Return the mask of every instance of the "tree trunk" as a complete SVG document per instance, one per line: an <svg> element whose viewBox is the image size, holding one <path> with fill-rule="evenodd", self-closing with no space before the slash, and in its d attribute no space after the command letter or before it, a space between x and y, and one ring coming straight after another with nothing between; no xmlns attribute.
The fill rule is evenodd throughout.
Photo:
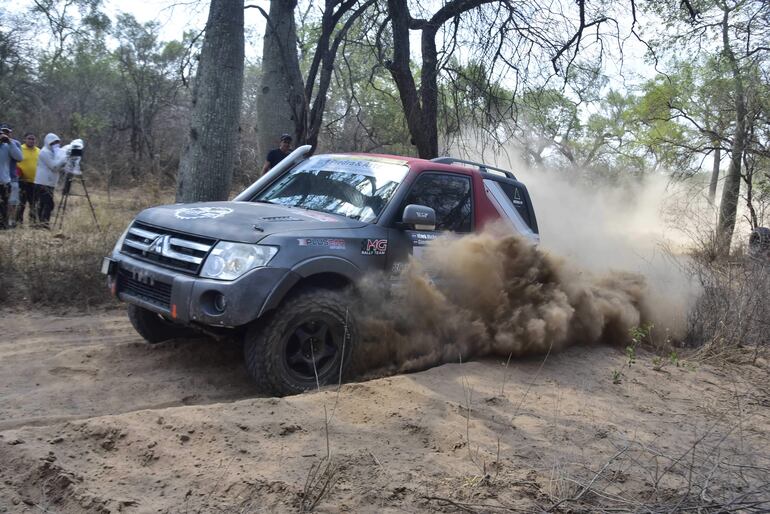
<svg viewBox="0 0 770 514"><path fill-rule="evenodd" d="M438 59L436 45L436 34L439 28L439 24L429 24L423 31L421 40L422 62L420 93L423 113L423 133L418 145L418 151L421 158L431 158L438 157L438 87L437 83L438 75Z"/></svg>
<svg viewBox="0 0 770 514"><path fill-rule="evenodd" d="M181 156L176 195L177 201L184 202L215 200L225 200L229 197L232 175L238 151L244 70L244 0L211 0L205 35L193 89L191 124L185 147Z"/></svg>
<svg viewBox="0 0 770 514"><path fill-rule="evenodd" d="M721 146L715 146L720 144L719 140L714 142L715 147L713 160L712 171L709 187L709 201L711 205L715 205L716 191L717 189L720 171L721 153Z"/></svg>
<svg viewBox="0 0 770 514"><path fill-rule="evenodd" d="M261 88L257 100L257 150L263 159L270 149L277 147L281 133L293 134L296 144L304 143L307 112L304 97L304 86L300 71L296 43L297 39L294 12L297 0L271 0L263 44Z"/></svg>
<svg viewBox="0 0 770 514"><path fill-rule="evenodd" d="M723 51L730 67L735 85L735 119L736 123L730 159L720 205L717 227L717 251L724 256L729 254L733 234L735 227L741 180L741 166L746 143L747 130L746 125L747 109L741 71L729 42L729 29L728 20L729 10L725 9L722 22Z"/></svg>
<svg viewBox="0 0 770 514"><path fill-rule="evenodd" d="M409 21L410 17L407 0L388 0L388 10L391 20L393 35L393 59L388 68L397 87L413 144L417 147L418 155L422 158L430 158L437 157L438 149L433 147L430 141L437 140L437 119L429 119L426 115L420 102L420 96L410 66ZM424 87L423 100L431 93L425 83L431 79L422 77L421 89ZM430 49L430 45L426 43L426 36L423 32L422 41L422 47ZM432 57L435 57L435 40L434 43ZM431 34L435 34L435 30L431 30Z"/></svg>

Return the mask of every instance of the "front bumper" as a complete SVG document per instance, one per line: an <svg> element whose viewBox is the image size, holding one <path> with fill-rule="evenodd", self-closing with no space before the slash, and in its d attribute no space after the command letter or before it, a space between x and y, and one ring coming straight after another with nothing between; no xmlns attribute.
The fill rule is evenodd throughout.
<svg viewBox="0 0 770 514"><path fill-rule="evenodd" d="M274 293L286 284L295 282L298 277L288 269L267 267L254 269L234 281L221 281L202 278L181 273L119 253L114 253L103 262L102 271L108 278L108 284L114 295L123 301L131 303L161 314L177 322L185 324L199 323L212 326L235 327L244 325L258 318L266 308ZM217 301L217 295L223 295L225 302L223 310L221 301Z"/></svg>

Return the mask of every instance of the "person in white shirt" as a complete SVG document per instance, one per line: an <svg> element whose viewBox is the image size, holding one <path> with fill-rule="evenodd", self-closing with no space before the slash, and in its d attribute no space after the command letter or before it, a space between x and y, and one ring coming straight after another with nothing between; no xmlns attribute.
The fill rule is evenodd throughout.
<svg viewBox="0 0 770 514"><path fill-rule="evenodd" d="M38 221L43 228L49 228L49 222L54 206L54 189L59 180L60 174L66 163L67 159L66 153L61 147L61 142L57 134L49 133L44 137L44 144L39 154L35 178L37 197L35 201Z"/></svg>

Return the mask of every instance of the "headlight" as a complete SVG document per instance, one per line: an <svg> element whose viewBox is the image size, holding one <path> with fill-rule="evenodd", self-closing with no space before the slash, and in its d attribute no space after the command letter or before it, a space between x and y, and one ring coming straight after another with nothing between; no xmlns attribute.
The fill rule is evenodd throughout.
<svg viewBox="0 0 770 514"><path fill-rule="evenodd" d="M278 251L277 247L227 242L223 241L218 243L208 256L200 273L200 277L224 280L232 280L236 279L251 269L265 266Z"/></svg>

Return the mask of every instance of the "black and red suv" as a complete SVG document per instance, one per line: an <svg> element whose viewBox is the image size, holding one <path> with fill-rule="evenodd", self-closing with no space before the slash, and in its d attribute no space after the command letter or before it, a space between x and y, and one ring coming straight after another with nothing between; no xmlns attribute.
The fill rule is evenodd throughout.
<svg viewBox="0 0 770 514"><path fill-rule="evenodd" d="M192 328L214 334L228 334L243 338L246 365L258 385L268 393L289 394L336 381L348 363L351 350L359 340L358 326L348 308L356 282L369 272L393 273L441 232L472 233L494 222L507 224L511 232L537 243L539 239L536 219L528 191L509 171L448 157L431 160L372 154L341 154L309 156L309 145L297 149L278 165L231 201L167 205L146 209L133 220L101 267L115 296L128 303L128 315L139 334L152 343L185 335Z"/></svg>

